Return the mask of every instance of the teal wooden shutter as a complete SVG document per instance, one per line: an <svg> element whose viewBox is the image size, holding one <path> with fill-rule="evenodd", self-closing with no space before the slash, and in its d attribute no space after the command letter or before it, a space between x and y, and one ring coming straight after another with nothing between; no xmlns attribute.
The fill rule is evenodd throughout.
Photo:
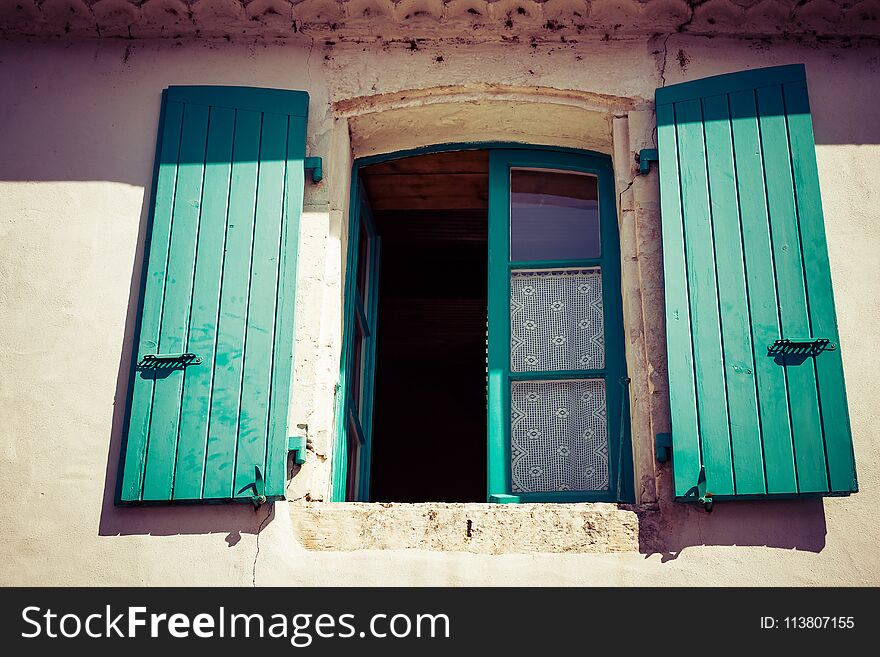
<svg viewBox="0 0 880 657"><path fill-rule="evenodd" d="M656 95L667 322L668 365L673 436L673 463L676 497L707 493L713 497L851 493L857 488L804 67L793 65L723 75L658 89Z"/></svg>
<svg viewBox="0 0 880 657"><path fill-rule="evenodd" d="M167 88L163 99L140 326L118 500L122 503L283 498L286 474L286 428L292 362L294 294L298 232L304 181L303 167L308 96L305 92L268 89L193 86Z"/></svg>

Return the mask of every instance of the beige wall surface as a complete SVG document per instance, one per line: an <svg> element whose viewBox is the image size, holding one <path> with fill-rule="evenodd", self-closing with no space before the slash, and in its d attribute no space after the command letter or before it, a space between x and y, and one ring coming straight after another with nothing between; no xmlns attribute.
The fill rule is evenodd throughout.
<svg viewBox="0 0 880 657"><path fill-rule="evenodd" d="M880 156L880 46L875 42L837 39L782 41L672 35L666 38L518 44L423 41L414 50L406 43L354 43L304 37L298 40L8 40L0 43L0 468L1 584L292 585L302 584L581 584L678 585L703 584L880 584L880 370L874 361L880 338L880 197L875 172ZM824 209L861 492L849 498L802 501L720 503L712 514L671 502L668 467L659 469L659 510L624 519L638 540L619 549L578 549L576 540L561 548L495 544L490 551L413 546L394 540L392 523L369 519L383 510L335 507L325 526L348 534L331 550L304 539L303 523L321 522L321 501L327 497L333 403L340 345L342 267L351 157L420 144L470 137L486 123L486 106L499 108L492 138L578 146L618 154L613 118L648 108L657 86L734 70L797 62L807 65ZM311 444L307 462L290 481L288 501L262 507L231 506L116 509L112 502L124 410L161 89L171 84L224 84L304 89L310 93L308 154L323 156L327 173L322 185L307 185L299 273L295 378L290 426L306 425ZM537 126L530 98L552 106L547 127ZM357 542L351 532L388 531L390 535ZM518 513L521 531L528 531L528 514ZM499 515L475 504L481 518ZM656 189L640 197L647 208Z"/></svg>

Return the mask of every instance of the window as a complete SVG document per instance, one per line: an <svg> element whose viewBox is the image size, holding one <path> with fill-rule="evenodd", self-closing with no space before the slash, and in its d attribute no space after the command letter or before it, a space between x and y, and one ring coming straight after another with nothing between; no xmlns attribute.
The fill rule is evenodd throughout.
<svg viewBox="0 0 880 657"><path fill-rule="evenodd" d="M344 408L346 445L345 450L347 469L345 480L345 499L364 499L368 494L371 441L373 381L376 335L376 302L378 254L379 245L366 195L361 192L352 233L354 238L350 247L351 258L349 265L355 273L354 293L346 304L353 316L353 321L346 326L346 342L350 344L350 358L346 364L346 385L344 389Z"/></svg>
<svg viewBox="0 0 880 657"><path fill-rule="evenodd" d="M369 408L363 408L366 432L350 417L342 436L348 450L337 450L333 498L387 501L553 501L629 499L632 492L625 406L626 401L616 216L609 157L568 152L500 148L445 150L435 153L370 159L356 163L360 208L371 204L376 234L382 238L382 259L373 286L379 312L366 316L377 324L378 351L365 374L358 299L365 285L363 269L350 262L348 289L355 291L347 315L346 382L352 408L360 386L370 378ZM348 254L362 254L371 238L359 232L354 215L351 233L361 237ZM363 435L357 457L349 434ZM356 495L351 483L354 469L362 479Z"/></svg>
<svg viewBox="0 0 880 657"><path fill-rule="evenodd" d="M489 499L500 502L628 499L630 487L621 460L628 452L624 407L626 396L619 277L619 251L610 162L605 156L520 150L498 150L491 153L489 300Z"/></svg>

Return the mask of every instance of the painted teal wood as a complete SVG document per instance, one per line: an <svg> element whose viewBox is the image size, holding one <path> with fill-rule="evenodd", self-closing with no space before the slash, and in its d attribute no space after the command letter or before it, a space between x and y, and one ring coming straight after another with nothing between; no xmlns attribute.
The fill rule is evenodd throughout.
<svg viewBox="0 0 880 657"><path fill-rule="evenodd" d="M661 192L662 236L665 288L669 392L673 427L675 431L675 466L673 470L676 495L681 495L696 484L702 463L699 428L697 422L696 398L689 290L685 252L684 219L681 196L681 179L679 173L679 148L674 105L658 103L656 108L658 133L659 177Z"/></svg>
<svg viewBox="0 0 880 657"><path fill-rule="evenodd" d="M781 86L759 88L756 92L765 170L766 189L773 240L773 253L782 333L779 337L811 335L797 217L788 143L787 124ZM798 364L792 358L780 357L787 361L785 368L799 492L826 492L828 488L821 423L819 415L815 371L811 359Z"/></svg>
<svg viewBox="0 0 880 657"><path fill-rule="evenodd" d="M630 464L628 426L621 427L623 395L621 381L626 375L622 322L619 241L613 181L609 157L590 153L555 152L523 148L519 149L490 149L489 168L489 229L488 350L488 457L487 500L508 502L525 501L565 502L576 501L632 501L633 485L630 466L623 470L623 481L618 482L620 460ZM547 371L523 377L510 372L510 280L509 217L510 199L509 172L512 167L542 168L590 173L598 177L602 253L600 259L588 261L602 270L606 361L605 370ZM606 392L609 447L609 488L605 491L556 492L537 495L511 495L510 408L510 383L518 379L578 379L596 376L606 379ZM540 261L533 263L545 268L566 267L582 261Z"/></svg>
<svg viewBox="0 0 880 657"><path fill-rule="evenodd" d="M777 86L787 82L803 81L805 77L804 68L802 64L795 64L741 71L719 75L656 89L656 103L665 105L690 100L697 100L744 91L754 92L755 89L771 86Z"/></svg>
<svg viewBox="0 0 880 657"><path fill-rule="evenodd" d="M183 103L168 101L164 96L158 143L157 161L148 244L149 253L145 270L141 312L141 323L133 367L128 429L123 456L122 484L117 495L121 501L133 502L142 498L145 460L149 431L155 380L137 366L141 354L158 353L163 294L165 286L166 272L180 145L180 137L183 118Z"/></svg>
<svg viewBox="0 0 880 657"><path fill-rule="evenodd" d="M355 318L359 325L365 337L371 337L371 329L370 324L363 301L356 297L355 300Z"/></svg>
<svg viewBox="0 0 880 657"><path fill-rule="evenodd" d="M123 457L119 503L251 499L262 494L271 499L283 498L286 473L287 423L293 344L293 315L299 215L301 211L307 97L304 93L238 88L226 95L223 87L186 87L169 89L164 97L138 352L139 363L149 353L196 353L201 361L163 368L140 366L133 382L129 425Z"/></svg>
<svg viewBox="0 0 880 657"><path fill-rule="evenodd" d="M488 368L487 401L487 500L492 501L494 496L506 496L511 494L511 449L509 436L510 402L509 366L510 362L509 265L510 261L509 230L510 187L509 161L504 151L490 151L489 166L488 229L488 271L487 364Z"/></svg>
<svg viewBox="0 0 880 657"><path fill-rule="evenodd" d="M339 381L336 391L334 412L336 444L333 455L331 470L331 501L346 501L346 493L348 469L348 456L347 452L349 419L350 379L352 360L357 291L356 276L356 260L358 252L359 227L360 215L360 199L362 191L358 173L359 166L357 160L353 166L350 190L347 247L345 271L345 294L343 302L343 337L340 358Z"/></svg>
<svg viewBox="0 0 880 657"><path fill-rule="evenodd" d="M248 299L260 140L261 114L250 111L238 111L236 117L224 269L221 286L220 307L217 323L215 367L203 493L206 498L231 498L235 496L234 485L235 455L237 442L242 391L243 353L246 331Z"/></svg>
<svg viewBox="0 0 880 657"><path fill-rule="evenodd" d="M168 88L167 95L169 102L177 102L229 108L239 111L246 110L261 112L272 112L287 116L305 118L308 112L308 92L291 90L234 86L178 86Z"/></svg>
<svg viewBox="0 0 880 657"><path fill-rule="evenodd" d="M355 163L352 177L351 200L344 308L345 323L340 368L340 383L337 393L336 423L339 449L335 451L331 475L332 501L346 501L349 462L347 450L349 427L353 427L359 445L357 502L369 500L371 490L373 397L374 386L380 255L379 250L380 240L377 234L367 196L358 176L359 163ZM354 326L357 322L364 340L361 379L362 396L359 404L354 403L352 393L354 340L358 339ZM366 255L368 259L367 272L367 284L363 300L359 295L356 279L359 265L358 260L360 251L358 242L364 235L367 240Z"/></svg>
<svg viewBox="0 0 880 657"><path fill-rule="evenodd" d="M809 310L812 335L828 338L832 343L839 344L836 316L830 274L811 119L806 84L802 79L782 86L787 114L791 156L804 261L805 278L809 292ZM854 462L840 348L814 359L818 384L830 490L858 492Z"/></svg>
<svg viewBox="0 0 880 657"><path fill-rule="evenodd" d="M188 104L184 109L176 190L173 209L166 281L163 297L158 351L165 353L182 353L187 351L186 338L192 294L193 276L200 212L208 122L208 107ZM153 394L142 500L171 500L181 408L180 401L185 369L177 369L169 372L166 378L157 381Z"/></svg>
<svg viewBox="0 0 880 657"><path fill-rule="evenodd" d="M509 377L511 381L534 381L563 379L582 378L605 378L607 370L585 369L583 370L552 370L538 371L516 372L510 372Z"/></svg>
<svg viewBox="0 0 880 657"><path fill-rule="evenodd" d="M203 190L188 337L187 349L199 356L212 367L192 367L185 372L181 408L188 410L181 417L173 491L173 499L200 499L202 490L215 359L215 338L225 242L235 116L235 110L213 107L210 111Z"/></svg>
<svg viewBox="0 0 880 657"><path fill-rule="evenodd" d="M235 464L234 495L241 495L260 474L264 476L268 429L272 367L279 272L279 252L285 179L284 175L288 117L272 113L263 113L254 231L252 246L246 329L242 373L242 393Z"/></svg>
<svg viewBox="0 0 880 657"><path fill-rule="evenodd" d="M756 390L754 354L748 313L742 311L748 307L743 251L728 96L720 95L706 98L702 101L706 151L710 156L707 161L715 261L722 344L729 424L734 489L737 494L757 494L766 492Z"/></svg>
<svg viewBox="0 0 880 657"><path fill-rule="evenodd" d="M370 261L366 294L368 317L369 341L365 356L364 395L361 411L367 437L363 445L359 464L360 466L358 500L367 501L371 499L373 431L375 377L376 373L377 333L380 270L381 258L381 240L376 231L369 204L364 196L365 200L362 219L365 223L370 246L368 250Z"/></svg>
<svg viewBox="0 0 880 657"><path fill-rule="evenodd" d="M689 290L691 297L691 316L698 418L701 441L701 451L708 484L716 494L730 495L734 493L728 409L727 410L725 371L717 366L723 359L722 352L714 242L712 232L705 138L701 104L700 100L689 100L676 104L678 142L682 151L688 153L688 157L679 159L681 182L682 211L685 217L694 219L685 222L684 236Z"/></svg>
<svg viewBox="0 0 880 657"><path fill-rule="evenodd" d="M708 492L715 496L754 499L769 496L844 494L857 490L839 349L799 358L769 354L768 346L778 339L805 336L838 341L804 70L802 66L786 66L721 76L657 91L657 110L666 287L670 393L673 430L673 458L676 497L692 496L700 466L705 468ZM728 476L728 461L732 467L734 490L718 484ZM717 420L726 415L728 432L719 431ZM687 348L693 349L693 363L688 363Z"/></svg>
<svg viewBox="0 0 880 657"><path fill-rule="evenodd" d="M775 284L769 284L775 279L769 221L765 189L755 93L751 90L729 94L729 99L736 166L737 190L741 213L741 228L748 293L748 316L750 321L760 419L766 492L770 494L796 491L797 487L785 375L784 369L761 353L762 347L771 343L781 335Z"/></svg>
<svg viewBox="0 0 880 657"><path fill-rule="evenodd" d="M288 123L283 213L282 218L282 238L279 247L280 277L276 318L276 339L274 348L265 480L266 494L268 498L283 497L286 483L286 458L274 458L275 455L286 453L288 442L287 420L293 372L295 316L295 298L299 244L299 231L305 181L305 171L298 163L305 160L306 129L307 125L305 115L291 115ZM305 449L298 456L305 461Z"/></svg>

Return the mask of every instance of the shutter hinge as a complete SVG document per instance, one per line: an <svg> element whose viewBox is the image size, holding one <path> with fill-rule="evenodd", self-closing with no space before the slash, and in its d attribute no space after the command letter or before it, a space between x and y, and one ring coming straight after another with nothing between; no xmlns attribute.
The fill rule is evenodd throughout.
<svg viewBox="0 0 880 657"><path fill-rule="evenodd" d="M705 466L701 466L698 477L697 484L687 491L684 497L689 498L695 498L703 507L708 514L713 510L713 500L714 494L707 491L707 482Z"/></svg>
<svg viewBox="0 0 880 657"><path fill-rule="evenodd" d="M668 461L671 455L672 441L672 433L659 433L655 435L655 457L658 462L664 462Z"/></svg>
<svg viewBox="0 0 880 657"><path fill-rule="evenodd" d="M713 493L707 491L707 481L705 469L705 466L701 466L700 472L698 478L697 486L698 502L702 504L707 513L711 513L713 506Z"/></svg>
<svg viewBox="0 0 880 657"><path fill-rule="evenodd" d="M288 438L288 451L294 454L294 462L299 465L305 463L306 459L306 444L307 442L306 437L300 436L293 436Z"/></svg>
<svg viewBox="0 0 880 657"><path fill-rule="evenodd" d="M321 157L306 157L304 160L304 168L306 171L311 170L311 178L313 183L319 183L323 178L323 165Z"/></svg>
<svg viewBox="0 0 880 657"><path fill-rule="evenodd" d="M635 159L639 166L639 175L645 175L650 172L651 162L658 162L659 160L658 149L642 149L636 154Z"/></svg>
<svg viewBox="0 0 880 657"><path fill-rule="evenodd" d="M237 494L238 495L249 489L252 489L254 494L251 497L251 501L257 511L267 500L265 493L265 484L263 476L258 465L254 466L255 473L254 482L248 484L240 489Z"/></svg>

